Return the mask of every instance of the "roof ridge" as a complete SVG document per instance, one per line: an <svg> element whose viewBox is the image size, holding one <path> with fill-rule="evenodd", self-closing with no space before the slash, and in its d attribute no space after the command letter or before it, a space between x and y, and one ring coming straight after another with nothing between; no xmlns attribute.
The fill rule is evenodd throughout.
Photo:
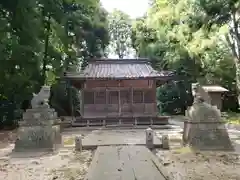
<svg viewBox="0 0 240 180"><path fill-rule="evenodd" d="M119 64L142 64L142 63L146 64L150 63L150 60L146 58L138 58L134 59L91 59L87 61L90 63L101 63L105 64L103 63Z"/></svg>

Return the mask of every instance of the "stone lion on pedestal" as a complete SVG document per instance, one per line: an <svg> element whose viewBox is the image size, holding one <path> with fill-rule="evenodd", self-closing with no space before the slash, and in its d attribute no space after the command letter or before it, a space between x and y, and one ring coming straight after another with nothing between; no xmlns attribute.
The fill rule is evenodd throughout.
<svg viewBox="0 0 240 180"><path fill-rule="evenodd" d="M213 106L209 103L210 101L207 95L201 91L201 87L197 84L193 89L194 102L192 106L187 109L186 114L188 120L184 122L183 143L184 145L188 144L195 149L202 150L228 150L232 151L234 149L233 147L226 128L225 127L224 123L221 119L221 113L219 109L215 106Z"/></svg>

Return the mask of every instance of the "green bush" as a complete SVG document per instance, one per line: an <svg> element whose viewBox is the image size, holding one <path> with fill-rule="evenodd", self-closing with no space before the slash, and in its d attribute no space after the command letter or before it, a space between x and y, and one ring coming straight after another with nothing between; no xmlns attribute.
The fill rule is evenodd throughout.
<svg viewBox="0 0 240 180"><path fill-rule="evenodd" d="M70 115L79 116L80 114L80 100L78 91L75 87L71 86L70 86L64 81L58 81L57 83L51 86L51 92L49 102L51 107L55 109L58 114L58 116L72 116Z"/></svg>
<svg viewBox="0 0 240 180"><path fill-rule="evenodd" d="M0 100L0 129L5 128L14 128L18 126L18 121L21 116L22 115L18 115L16 109L17 109L15 104L14 103L7 100Z"/></svg>
<svg viewBox="0 0 240 180"><path fill-rule="evenodd" d="M192 104L192 100L191 87L190 83L187 83L183 81L170 81L172 82L168 82L161 86L157 88L157 100L159 112L161 114L184 114L186 108Z"/></svg>

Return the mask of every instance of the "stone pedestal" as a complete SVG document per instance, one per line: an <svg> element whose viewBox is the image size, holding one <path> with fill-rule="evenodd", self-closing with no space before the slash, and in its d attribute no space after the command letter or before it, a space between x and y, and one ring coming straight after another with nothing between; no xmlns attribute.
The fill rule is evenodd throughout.
<svg viewBox="0 0 240 180"><path fill-rule="evenodd" d="M15 147L14 151L16 152L31 151L35 152L36 151L49 151L54 150L61 145L61 140L60 125L56 125L61 121L57 119L57 116L56 112L52 109L45 107L39 108L41 107L33 109L28 109L23 115L23 120L24 121L20 122L20 125L18 133L18 137L15 143Z"/></svg>
<svg viewBox="0 0 240 180"><path fill-rule="evenodd" d="M185 145L189 145L197 149L202 150L213 150L228 151L232 151L233 147L227 131L223 122L197 122L185 121L184 123L183 144Z"/></svg>
<svg viewBox="0 0 240 180"><path fill-rule="evenodd" d="M234 150L233 146L229 137L227 130L223 121L221 121L221 114L217 107L211 105L203 102L197 102L187 110L186 115L188 120L184 122L183 144L185 145L189 145L195 149L202 150L217 150L230 151Z"/></svg>

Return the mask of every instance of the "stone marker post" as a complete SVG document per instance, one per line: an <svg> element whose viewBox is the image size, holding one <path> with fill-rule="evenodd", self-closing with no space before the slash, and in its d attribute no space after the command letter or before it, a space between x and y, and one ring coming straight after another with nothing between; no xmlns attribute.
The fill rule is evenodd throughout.
<svg viewBox="0 0 240 180"><path fill-rule="evenodd" d="M81 152L82 150L82 137L80 136L76 136L75 139L75 151Z"/></svg>
<svg viewBox="0 0 240 180"><path fill-rule="evenodd" d="M170 148L169 145L169 136L167 135L162 135L162 148L168 150Z"/></svg>
<svg viewBox="0 0 240 180"><path fill-rule="evenodd" d="M147 148L152 149L154 148L154 132L150 127L148 128L147 128L145 132L146 134L146 144Z"/></svg>

